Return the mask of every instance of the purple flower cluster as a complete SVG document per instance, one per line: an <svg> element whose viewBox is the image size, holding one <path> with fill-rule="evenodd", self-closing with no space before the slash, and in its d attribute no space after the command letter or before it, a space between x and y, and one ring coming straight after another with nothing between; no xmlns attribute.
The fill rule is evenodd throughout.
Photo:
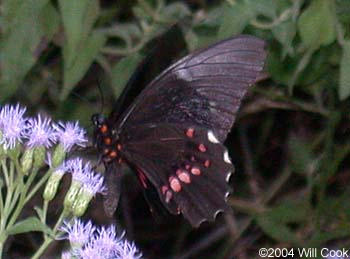
<svg viewBox="0 0 350 259"><path fill-rule="evenodd" d="M69 152L74 145L83 146L87 142L87 138L85 136L85 131L79 127L78 123L67 122L67 123L60 122L56 123L52 123L50 118L44 118L39 115L34 118L28 118L24 116L26 109L18 104L16 105L5 105L0 108L0 145L2 145L5 150L15 148L16 144L23 143L26 139L26 147L33 148L41 146L48 148L57 143L63 145L65 151Z"/></svg>
<svg viewBox="0 0 350 259"><path fill-rule="evenodd" d="M94 227L91 222L84 223L78 219L71 225L67 223L60 229L67 234L64 238L69 240L72 248L70 252L65 252L65 257L70 258L67 253L70 253L72 258L91 259L130 259L138 259L142 257L142 255L138 250L134 243L132 243L123 238L124 232L120 237L116 234L114 225L107 227Z"/></svg>
<svg viewBox="0 0 350 259"><path fill-rule="evenodd" d="M72 174L72 178L74 181L78 181L82 184L83 188L87 191L93 196L97 193L103 193L106 191L106 187L102 184L104 180L102 176L103 175L97 174L93 171L91 166L89 162L85 163L85 165L83 164L83 160L80 158L77 158L66 161L64 165L66 171Z"/></svg>

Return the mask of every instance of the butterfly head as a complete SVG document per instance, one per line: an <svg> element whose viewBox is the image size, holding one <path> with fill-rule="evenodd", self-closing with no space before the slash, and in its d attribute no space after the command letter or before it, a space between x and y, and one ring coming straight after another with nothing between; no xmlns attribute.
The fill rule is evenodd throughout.
<svg viewBox="0 0 350 259"><path fill-rule="evenodd" d="M93 124L96 128L101 128L105 123L106 125L106 119L104 115L102 114L94 114L91 116L91 120Z"/></svg>

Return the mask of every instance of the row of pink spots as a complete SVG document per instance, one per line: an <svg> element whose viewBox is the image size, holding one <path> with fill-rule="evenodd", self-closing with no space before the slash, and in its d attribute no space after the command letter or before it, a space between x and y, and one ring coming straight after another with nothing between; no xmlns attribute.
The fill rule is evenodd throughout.
<svg viewBox="0 0 350 259"><path fill-rule="evenodd" d="M176 172L176 176L170 176L168 180L169 182L170 190L167 185L162 186L162 194L165 195L165 200L167 203L171 201L172 195L172 191L176 193L180 192L182 189L182 184L190 184L191 182L191 175L197 176L201 176L202 172L200 168L196 166L190 166L189 164L185 165L185 169L177 169ZM192 128L188 128L185 132L186 137L191 139L194 138L195 134L195 130ZM202 143L201 143L197 145L198 151L199 151L203 153L207 151L207 147ZM208 168L211 164L210 160L205 160L203 163L204 167ZM196 160L194 156L192 156L191 161L195 163Z"/></svg>

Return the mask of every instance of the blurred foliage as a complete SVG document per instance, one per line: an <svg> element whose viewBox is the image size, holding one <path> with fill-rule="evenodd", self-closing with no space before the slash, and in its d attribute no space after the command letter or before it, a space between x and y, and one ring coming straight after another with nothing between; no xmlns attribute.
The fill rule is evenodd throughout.
<svg viewBox="0 0 350 259"><path fill-rule="evenodd" d="M194 0L182 1L148 0L126 1L70 0L2 0L0 7L0 62L1 67L0 84L0 97L2 102L19 101L35 110L39 109L50 113L57 119L79 119L84 125L90 125L89 117L100 110L101 90L105 98L104 107L110 109L134 70L147 52L146 45L169 29L175 22L180 26L187 45L187 52L240 33L253 34L266 40L269 52L264 79L251 92L241 110L241 115L227 143L237 168L232 183L236 191L229 201L235 212L235 217L220 218L216 224L203 226L200 230L192 230L184 222L179 222L177 227L172 224L154 229L154 223L151 218L141 219L133 215L133 224L124 216L129 235L135 235L147 258L256 258L259 247L350 247L350 174L349 161L350 143L349 139L350 53L350 2L346 0L237 0L217 1Z"/></svg>

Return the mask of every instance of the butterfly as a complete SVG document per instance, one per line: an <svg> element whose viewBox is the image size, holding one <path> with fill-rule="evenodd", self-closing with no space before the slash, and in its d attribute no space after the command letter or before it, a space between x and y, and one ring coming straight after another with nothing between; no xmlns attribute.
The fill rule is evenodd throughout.
<svg viewBox="0 0 350 259"><path fill-rule="evenodd" d="M128 107L122 107L118 100L115 108L108 117L98 114L91 116L94 127L94 142L100 153L106 169L108 192L104 205L107 214L113 214L117 206L120 193L121 166L126 164L135 172L142 188L147 192L155 191L161 202L170 213L183 215L193 227L198 227L203 221L214 221L218 213L231 210L226 201L230 191L228 181L234 169L226 148L223 144L234 123L241 102L249 87L256 82L263 69L266 56L265 42L253 36L239 35L194 52L175 62L146 86ZM128 93L127 87L122 95L123 99Z"/></svg>

